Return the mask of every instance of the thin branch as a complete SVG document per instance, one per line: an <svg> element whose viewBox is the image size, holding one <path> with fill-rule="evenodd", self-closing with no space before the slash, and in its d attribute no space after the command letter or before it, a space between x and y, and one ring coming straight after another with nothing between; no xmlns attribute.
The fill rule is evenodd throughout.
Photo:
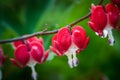
<svg viewBox="0 0 120 80"><path fill-rule="evenodd" d="M88 13L87 15L82 17L79 19L75 21L70 24L69 25L69 26L73 26L82 21L88 18L91 14L92 13Z"/></svg>
<svg viewBox="0 0 120 80"><path fill-rule="evenodd" d="M13 42L16 41L20 40L24 40L35 36L42 35L53 34L58 32L58 30L55 30L51 31L45 31L47 32L44 31L38 32L31 34L20 37L10 39L4 40L0 40L0 44Z"/></svg>
<svg viewBox="0 0 120 80"><path fill-rule="evenodd" d="M91 12L89 13L85 16L84 16L79 19L75 21L70 24L69 25L69 26L73 26L82 21L86 19L87 17L88 19L91 14ZM101 1L97 4L101 5L103 2L103 0L99 0Z"/></svg>
<svg viewBox="0 0 120 80"><path fill-rule="evenodd" d="M20 37L10 39L4 40L0 40L0 44L13 42L16 41L20 40L24 40L35 36L42 35L53 34L58 32L58 30L55 30L51 31L44 31L38 32L31 34ZM71 27L84 20L90 17L91 13L86 14L88 15L82 17L75 21L69 24L68 23L68 28L70 26ZM99 5L101 5L103 1L104 0L100 0Z"/></svg>

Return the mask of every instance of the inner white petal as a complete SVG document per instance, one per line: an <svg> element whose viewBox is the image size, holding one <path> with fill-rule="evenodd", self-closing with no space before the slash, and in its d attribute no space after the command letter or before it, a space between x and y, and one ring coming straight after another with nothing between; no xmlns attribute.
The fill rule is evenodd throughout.
<svg viewBox="0 0 120 80"><path fill-rule="evenodd" d="M30 59L28 63L27 62L27 66L29 66L31 68L32 72L31 77L32 75L33 80L37 80L37 74L35 70L35 65L37 64L36 60L35 62L31 56L30 55Z"/></svg>
<svg viewBox="0 0 120 80"><path fill-rule="evenodd" d="M35 70L35 65L32 65L30 66L32 71L31 77L32 75L33 80L37 80L37 72Z"/></svg>
<svg viewBox="0 0 120 80"><path fill-rule="evenodd" d="M108 34L108 32L105 28L103 31L103 35L99 37L103 38L106 38ZM98 37L100 35L96 32L95 32Z"/></svg>
<svg viewBox="0 0 120 80"><path fill-rule="evenodd" d="M30 59L28 63L26 64L29 66L36 65L37 63L30 55Z"/></svg>
<svg viewBox="0 0 120 80"><path fill-rule="evenodd" d="M104 34L103 38L106 38L108 34L108 32L105 28L105 30L103 30L103 34Z"/></svg>
<svg viewBox="0 0 120 80"><path fill-rule="evenodd" d="M112 32L112 27L108 24L105 29L108 33L108 40L110 45L113 46L115 42Z"/></svg>
<svg viewBox="0 0 120 80"><path fill-rule="evenodd" d="M110 45L113 46L115 42L114 38L112 34L112 30L109 30L108 33L108 40Z"/></svg>
<svg viewBox="0 0 120 80"><path fill-rule="evenodd" d="M76 50L78 50L78 47L73 44L72 44L68 50L69 51L65 52L65 54L68 58L68 63L71 68L76 67L78 64L78 60L76 56Z"/></svg>
<svg viewBox="0 0 120 80"><path fill-rule="evenodd" d="M68 57L68 63L71 69L72 68L73 68L72 56L73 55L66 56Z"/></svg>
<svg viewBox="0 0 120 80"><path fill-rule="evenodd" d="M78 64L78 60L75 53L74 55L73 53L73 63L75 68Z"/></svg>

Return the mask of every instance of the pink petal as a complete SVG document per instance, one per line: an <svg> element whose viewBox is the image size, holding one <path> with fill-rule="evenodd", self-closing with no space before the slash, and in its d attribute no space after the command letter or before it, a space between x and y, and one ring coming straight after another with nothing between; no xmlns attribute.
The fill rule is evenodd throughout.
<svg viewBox="0 0 120 80"><path fill-rule="evenodd" d="M30 58L30 54L29 53L28 48L25 44L21 44L21 45L17 47L15 53L14 54L17 61L24 66L26 66L26 65L28 62Z"/></svg>
<svg viewBox="0 0 120 80"><path fill-rule="evenodd" d="M58 32L56 38L57 39L53 42L57 45L56 46L55 48L59 50L58 51L62 52L62 54L67 51L71 44L71 33L69 29L65 27L63 28L61 28Z"/></svg>
<svg viewBox="0 0 120 80"><path fill-rule="evenodd" d="M44 57L42 63L46 61L49 55L49 52L51 51L47 50L44 55Z"/></svg>
<svg viewBox="0 0 120 80"><path fill-rule="evenodd" d="M94 10L96 7L92 2L91 7L92 7L91 12L94 11Z"/></svg>
<svg viewBox="0 0 120 80"><path fill-rule="evenodd" d="M26 40L29 42L37 41L40 42L43 46L44 43L42 38L33 37Z"/></svg>
<svg viewBox="0 0 120 80"><path fill-rule="evenodd" d="M103 30L97 28L97 25L92 22L89 21L88 23L91 28L92 29L96 32L97 32L99 36L103 36Z"/></svg>
<svg viewBox="0 0 120 80"><path fill-rule="evenodd" d="M72 35L75 34L76 34L76 37L80 35L78 34L81 34L81 36L84 40L86 37L86 31L84 30L85 29L80 26L74 26L74 28L72 30Z"/></svg>
<svg viewBox="0 0 120 80"><path fill-rule="evenodd" d="M43 44L38 43L40 42L35 41L30 43L31 48L31 52L30 52L33 59L38 62L41 63L42 58L44 53L44 49L42 45Z"/></svg>
<svg viewBox="0 0 120 80"><path fill-rule="evenodd" d="M72 38L75 45L81 50L82 50L86 47L85 46L87 46L86 40L87 36L86 38L86 31L80 26L75 26L72 31ZM86 45L85 45L85 44L86 44Z"/></svg>
<svg viewBox="0 0 120 80"><path fill-rule="evenodd" d="M90 20L88 23L91 28L92 29L96 32L98 32L97 26L92 22Z"/></svg>
<svg viewBox="0 0 120 80"><path fill-rule="evenodd" d="M104 31L102 30L106 27L107 21L107 17L105 12L102 6L100 5L97 6L93 8L93 4L92 7L90 19L90 23L89 24L91 25L89 25L93 30L98 31ZM94 24L94 26L90 26L93 25ZM96 28L93 28L94 27Z"/></svg>
<svg viewBox="0 0 120 80"><path fill-rule="evenodd" d="M61 56L62 54L56 49L54 47L50 46L50 48L57 56Z"/></svg>
<svg viewBox="0 0 120 80"><path fill-rule="evenodd" d="M38 40L37 37L30 37L32 38L28 38L27 41L32 42L33 41L37 41Z"/></svg>
<svg viewBox="0 0 120 80"><path fill-rule="evenodd" d="M60 55L64 54L64 53L58 41L57 40L57 34L53 36L55 37L52 38L52 44L55 49L53 49L60 53Z"/></svg>
<svg viewBox="0 0 120 80"><path fill-rule="evenodd" d="M108 13L108 15L109 23L113 26L111 27L115 28L119 18L119 15L120 11L119 10L115 5L111 4L107 4L105 8L107 13Z"/></svg>
<svg viewBox="0 0 120 80"><path fill-rule="evenodd" d="M13 44L15 47L16 48L20 45L25 43L22 41L14 41Z"/></svg>
<svg viewBox="0 0 120 80"><path fill-rule="evenodd" d="M12 63L18 67L20 68L24 68L25 66L20 64L18 61L13 58L10 59L11 63Z"/></svg>
<svg viewBox="0 0 120 80"><path fill-rule="evenodd" d="M42 38L39 38L38 40L43 46L44 44L44 42Z"/></svg>
<svg viewBox="0 0 120 80"><path fill-rule="evenodd" d="M83 51L87 46L89 42L90 38L91 37L87 37L84 43Z"/></svg>

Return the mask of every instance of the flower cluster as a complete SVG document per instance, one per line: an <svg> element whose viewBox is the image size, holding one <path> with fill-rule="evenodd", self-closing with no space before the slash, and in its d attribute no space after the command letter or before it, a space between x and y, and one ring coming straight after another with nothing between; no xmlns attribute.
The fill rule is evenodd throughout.
<svg viewBox="0 0 120 80"><path fill-rule="evenodd" d="M113 45L115 41L114 42L114 38L112 34L112 29L117 29L120 27L117 25L120 15L120 11L117 6L111 3L110 3L106 5L105 8L101 5L94 6L96 5L92 4L91 14L90 18L89 25L96 33L98 35L102 37L103 38L107 37L108 34L108 40L110 45Z"/></svg>
<svg viewBox="0 0 120 80"><path fill-rule="evenodd" d="M34 80L37 80L37 74L34 68L36 64L37 63L41 64L46 61L47 58L49 54L49 50L45 51L47 52L44 51L43 42L42 38L39 38L39 39L35 37L31 37L33 38L30 38L24 41L17 41L13 43L13 44L15 48L14 56L15 54L15 59L13 58L11 58L11 62L17 66L22 68L26 66L27 66L31 67L32 71L32 76Z"/></svg>
<svg viewBox="0 0 120 80"><path fill-rule="evenodd" d="M87 46L90 38L86 36L86 31L80 26L75 26L72 30L72 32L69 28L65 27L60 29L57 34L56 33L52 40L52 46L50 46L50 49L54 52L59 56L66 55L68 58L68 62L71 68L77 66L78 64L78 60L76 56L77 53L80 53L80 51L84 50ZM37 74L35 70L35 66L37 63L41 64L46 61L47 58L49 54L49 50L48 49L45 53L43 45L44 43L43 44L43 40L42 38L32 37L33 38L24 39L26 40L21 40L13 42L14 50L15 48L14 54L15 58L12 58L10 59L12 63L18 67L23 68L27 66L29 66L32 70L32 76L34 80L37 80ZM2 59L1 57L0 59Z"/></svg>
<svg viewBox="0 0 120 80"><path fill-rule="evenodd" d="M52 42L52 46L50 46L50 48L53 52L59 56L61 56L66 55L68 58L68 63L71 68L76 67L78 64L78 60L76 56L76 54L85 49L87 46L90 38L86 36L86 31L80 26L74 26L74 29L73 27L72 32L69 28L65 27L60 29L57 34L53 37Z"/></svg>

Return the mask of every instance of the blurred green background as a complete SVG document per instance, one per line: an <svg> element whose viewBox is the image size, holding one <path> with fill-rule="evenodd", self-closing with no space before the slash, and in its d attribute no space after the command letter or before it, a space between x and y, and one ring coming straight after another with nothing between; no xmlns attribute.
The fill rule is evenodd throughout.
<svg viewBox="0 0 120 80"><path fill-rule="evenodd" d="M85 15L89 12L91 7L91 3L98 4L100 0L0 0L0 40L4 39L8 39L20 36L27 34L32 34L32 33L41 31L47 28L47 30L55 30L65 26L70 23ZM115 38L116 42L114 46L109 46L107 39L102 39L99 37L95 35L94 31L92 31L88 25L89 18L77 24L82 26L86 29L87 33L91 38L90 42L88 46L84 51L77 55L79 59L79 63L78 67L71 69L68 65L66 56L59 57L54 55L54 53L50 52L50 55L48 59L45 63L40 65L38 64L37 63L36 70L38 73L38 80L120 80L120 35L119 37L120 31L118 30L113 30L113 34ZM21 69L11 64L9 58L14 57L13 52L14 54L14 51L11 44L7 43L9 44L3 44L2 46L4 50L4 54L8 55L8 58L4 66L1 68L3 72L3 79L1 80L32 80L31 75L31 69L28 67ZM53 34L49 35L47 35L43 36L45 44L44 43L45 49L48 49L51 44L51 41ZM111 1L108 0L104 0L103 6L104 5L109 2Z"/></svg>

